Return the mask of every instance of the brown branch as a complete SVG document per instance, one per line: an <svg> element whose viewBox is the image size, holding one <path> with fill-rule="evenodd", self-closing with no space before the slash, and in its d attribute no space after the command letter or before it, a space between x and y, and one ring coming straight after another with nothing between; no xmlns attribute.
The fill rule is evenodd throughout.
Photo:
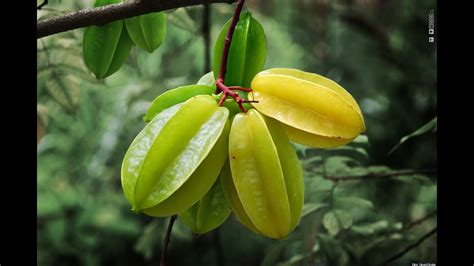
<svg viewBox="0 0 474 266"><path fill-rule="evenodd" d="M177 217L178 216L174 215L170 217L170 219L167 230L163 245L163 248L160 261L160 266L165 266L165 259L167 252L168 245L170 241L170 237L174 222L177 218Z"/></svg>
<svg viewBox="0 0 474 266"><path fill-rule="evenodd" d="M38 21L37 26L37 39L63 32L76 29L95 25L100 26L115 21L150 13L173 9L181 7L185 7L209 3L232 3L237 0L163 0L145 1L135 0L133 1L82 10L43 20Z"/></svg>
<svg viewBox="0 0 474 266"><path fill-rule="evenodd" d="M407 224L406 225L402 230L403 231L407 231L413 228L414 227L419 225L423 223L431 218L437 214L437 210L434 210L423 217L414 221L411 222Z"/></svg>
<svg viewBox="0 0 474 266"><path fill-rule="evenodd" d="M324 178L329 180L336 181L358 180L359 179L383 179L388 178L405 175L424 174L436 174L438 170L434 169L421 169L417 170L415 169L413 170L403 170L385 173L373 173L365 175L357 176L324 176Z"/></svg>
<svg viewBox="0 0 474 266"><path fill-rule="evenodd" d="M417 247L421 244L427 239L431 236L435 234L437 231L437 225L435 228L430 231L426 234L421 237L418 241L408 246L400 252L388 259L384 262L379 265L386 265L402 257L407 253L413 249Z"/></svg>

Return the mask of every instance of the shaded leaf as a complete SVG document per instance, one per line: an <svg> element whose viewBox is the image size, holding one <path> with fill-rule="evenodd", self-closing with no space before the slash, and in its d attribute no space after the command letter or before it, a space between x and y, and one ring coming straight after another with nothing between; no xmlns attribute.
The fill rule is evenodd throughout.
<svg viewBox="0 0 474 266"><path fill-rule="evenodd" d="M366 199L358 197L337 197L336 199L335 197L335 202L336 206L350 208L356 206L369 209L373 209L374 207L372 202Z"/></svg>
<svg viewBox="0 0 474 266"><path fill-rule="evenodd" d="M125 24L130 37L136 45L142 49L146 50L148 53L152 53L154 51L160 46L164 39L166 34L166 18L164 12L156 12L130 18L125 20Z"/></svg>
<svg viewBox="0 0 474 266"><path fill-rule="evenodd" d="M359 234L364 235L370 235L375 233L381 230L385 229L389 227L389 225L388 221L384 220L380 220L382 221L379 221L372 223L360 225L355 225L351 227L351 230Z"/></svg>
<svg viewBox="0 0 474 266"><path fill-rule="evenodd" d="M38 104L37 105L37 144L39 143L45 134L46 133L46 129L48 122L48 116L47 109L44 105Z"/></svg>
<svg viewBox="0 0 474 266"><path fill-rule="evenodd" d="M330 234L331 235L336 235L339 231L343 229L347 229L352 226L353 220L352 216L346 211L341 209L335 209L326 213L323 219L323 224Z"/></svg>
<svg viewBox="0 0 474 266"><path fill-rule="evenodd" d="M70 75L52 75L52 78L47 81L45 85L48 92L53 98L56 101L68 110L70 111L74 109L78 105L80 98L80 94L79 81L74 76Z"/></svg>
<svg viewBox="0 0 474 266"><path fill-rule="evenodd" d="M412 133L403 137L398 144L393 147L390 151L389 154L393 153L396 149L397 149L404 143L408 140L414 137L420 136L430 132L436 132L437 130L437 117L436 117L431 120L431 121L424 125L423 126Z"/></svg>
<svg viewBox="0 0 474 266"><path fill-rule="evenodd" d="M188 31L193 32L197 31L197 27L195 27L196 23L195 22L190 16L186 9L187 8L179 8L172 12L166 12L166 16L168 21L172 24L180 28Z"/></svg>
<svg viewBox="0 0 474 266"><path fill-rule="evenodd" d="M308 203L304 205L303 208L302 212L301 217L303 217L313 212L321 209L329 205L326 203Z"/></svg>

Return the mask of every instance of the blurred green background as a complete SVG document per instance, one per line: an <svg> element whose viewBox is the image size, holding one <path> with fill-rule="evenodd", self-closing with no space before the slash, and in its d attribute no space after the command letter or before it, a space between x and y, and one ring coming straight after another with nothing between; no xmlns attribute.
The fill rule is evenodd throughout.
<svg viewBox="0 0 474 266"><path fill-rule="evenodd" d="M436 10L436 1L386 0L327 1L319 0L248 0L246 6L263 26L267 37L269 51L265 68L290 67L320 74L335 80L350 92L361 106L368 130L351 145L332 150L317 150L295 145L305 170L305 202L304 215L300 224L287 240L279 241L252 234L231 216L219 229L196 238L178 219L173 230L167 258L168 265L372 265L386 261L420 239L436 226L437 185L436 176L436 138L437 84L436 43L428 43L428 17L430 10ZM198 6L167 11L167 34L164 44L152 54L134 48L129 59L118 73L98 82L84 65L82 57L82 29L43 38L37 41L38 76L37 81L38 115L38 135L44 135L37 147L38 166L37 241L37 265L158 265L164 236L168 220L133 214L122 193L120 181L120 167L126 149L144 125L142 118L151 101L165 91L182 85L193 84L206 72L204 39L202 33L203 7ZM407 265L411 262L437 262L435 234L396 260L392 265ZM93 1L70 1L50 0L48 5L38 13L38 20L93 6ZM234 5L214 4L211 8L211 51L221 27L232 15ZM416 133L389 154L404 136ZM352 177L338 182L331 181L331 177Z"/></svg>

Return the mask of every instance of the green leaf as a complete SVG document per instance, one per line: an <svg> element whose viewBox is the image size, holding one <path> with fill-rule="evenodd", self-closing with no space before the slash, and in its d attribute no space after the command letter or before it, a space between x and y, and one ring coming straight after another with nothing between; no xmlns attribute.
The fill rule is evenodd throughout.
<svg viewBox="0 0 474 266"><path fill-rule="evenodd" d="M133 43L129 36L125 26L122 27L122 32L120 36L120 38L115 49L115 52L112 58L111 62L105 75L105 77L112 75L114 73L120 69L127 59L133 45Z"/></svg>
<svg viewBox="0 0 474 266"><path fill-rule="evenodd" d="M142 49L150 53L156 50L162 43L165 37L166 33L166 18L164 12L156 12L130 18L125 20L125 22L128 33L135 44Z"/></svg>
<svg viewBox="0 0 474 266"><path fill-rule="evenodd" d="M390 223L386 220L381 220L376 222L357 225L353 225L351 228L352 231L358 234L365 235L370 235L381 232L392 231L396 231L401 229L403 224L399 223Z"/></svg>
<svg viewBox="0 0 474 266"><path fill-rule="evenodd" d="M352 226L353 220L352 216L346 211L341 209L335 209L326 213L323 219L323 224L330 234L331 235L336 235L339 231L343 229L347 229Z"/></svg>
<svg viewBox="0 0 474 266"><path fill-rule="evenodd" d="M242 14L233 34L227 62L227 69L225 79L225 84L229 86L240 86L250 88L251 81L255 75L263 69L265 62L267 51L266 39L264 31L259 22L253 18L248 11ZM214 50L213 69L215 79L219 75L219 71L221 62L225 39L226 35L231 23L231 18L222 28L215 45Z"/></svg>
<svg viewBox="0 0 474 266"><path fill-rule="evenodd" d="M358 147L344 146L339 147L325 150L324 151L324 155L328 157L341 156L349 157L354 159L360 162L366 162L369 158L369 156L367 152L364 148ZM321 155L321 150L315 149L310 149L306 151L307 156L317 155Z"/></svg>
<svg viewBox="0 0 474 266"><path fill-rule="evenodd" d="M401 182L408 183L417 183L421 185L429 186L431 185L435 185L435 183L430 178L425 175L419 174L413 174L411 175L403 175L394 177L393 179Z"/></svg>
<svg viewBox="0 0 474 266"><path fill-rule="evenodd" d="M48 108L43 105L37 103L37 143L39 143L46 133L46 128L48 124Z"/></svg>
<svg viewBox="0 0 474 266"><path fill-rule="evenodd" d="M166 12L167 19L170 23L179 28L186 30L190 32L196 32L197 30L196 23L190 16L186 8L179 8L171 12Z"/></svg>
<svg viewBox="0 0 474 266"><path fill-rule="evenodd" d="M86 66L95 74L97 79L102 79L116 72L125 62L133 44L125 28L123 21L115 21L102 26L91 26L86 28L84 32L83 43L83 55ZM121 2L120 0L96 0L95 7Z"/></svg>
<svg viewBox="0 0 474 266"><path fill-rule="evenodd" d="M408 140L414 137L420 136L430 132L436 132L437 130L437 117L436 117L431 120L431 121L424 125L423 126L412 133L403 137L398 144L391 149L389 153L390 154L392 153Z"/></svg>
<svg viewBox="0 0 474 266"><path fill-rule="evenodd" d="M366 149L370 147L370 145L369 140L367 135L360 135L357 137L350 143L348 145L352 147L358 147Z"/></svg>
<svg viewBox="0 0 474 266"><path fill-rule="evenodd" d="M215 89L209 86L205 85L189 85L187 86L182 86L175 89L170 90L158 96L151 104L146 114L143 118L145 122L150 122L157 114L166 109L177 104L184 102L194 96L199 95L210 95L214 93Z"/></svg>
<svg viewBox="0 0 474 266"><path fill-rule="evenodd" d="M367 137L367 135L359 135L359 136L355 138L352 142L353 143L361 144L365 144L369 145L368 135Z"/></svg>
<svg viewBox="0 0 474 266"><path fill-rule="evenodd" d="M74 76L70 75L61 75L55 74L46 82L45 86L48 92L53 98L57 102L68 110L71 111L78 105L80 97L80 93L79 82Z"/></svg>
<svg viewBox="0 0 474 266"><path fill-rule="evenodd" d="M301 215L301 217L303 217L311 213L321 209L327 206L330 206L326 203L306 203L308 204L304 204L303 209Z"/></svg>
<svg viewBox="0 0 474 266"><path fill-rule="evenodd" d="M369 200L358 197L338 197L334 199L335 201L336 206L341 207L345 207L350 208L354 206L360 207L368 209L374 209L373 203Z"/></svg>

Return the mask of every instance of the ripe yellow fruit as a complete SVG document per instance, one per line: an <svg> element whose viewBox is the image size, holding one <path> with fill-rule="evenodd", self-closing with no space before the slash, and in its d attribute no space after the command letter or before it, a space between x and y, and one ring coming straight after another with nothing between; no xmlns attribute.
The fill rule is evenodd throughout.
<svg viewBox="0 0 474 266"><path fill-rule="evenodd" d="M350 142L366 129L362 113L356 101L347 91L335 82L322 76L294 69L284 68L275 68L260 72L254 77L251 87L253 91L248 97L259 102L252 105L260 112L281 122L290 140L309 146L323 148L329 148L344 145Z"/></svg>
<svg viewBox="0 0 474 266"><path fill-rule="evenodd" d="M284 239L296 227L299 222L303 205L304 191L303 172L295 151L283 130L274 120L266 119L254 108L245 113L240 113L235 116L231 128L229 138L229 149L230 173L224 169L221 178L224 192L236 215L243 224L253 231L275 239Z"/></svg>

